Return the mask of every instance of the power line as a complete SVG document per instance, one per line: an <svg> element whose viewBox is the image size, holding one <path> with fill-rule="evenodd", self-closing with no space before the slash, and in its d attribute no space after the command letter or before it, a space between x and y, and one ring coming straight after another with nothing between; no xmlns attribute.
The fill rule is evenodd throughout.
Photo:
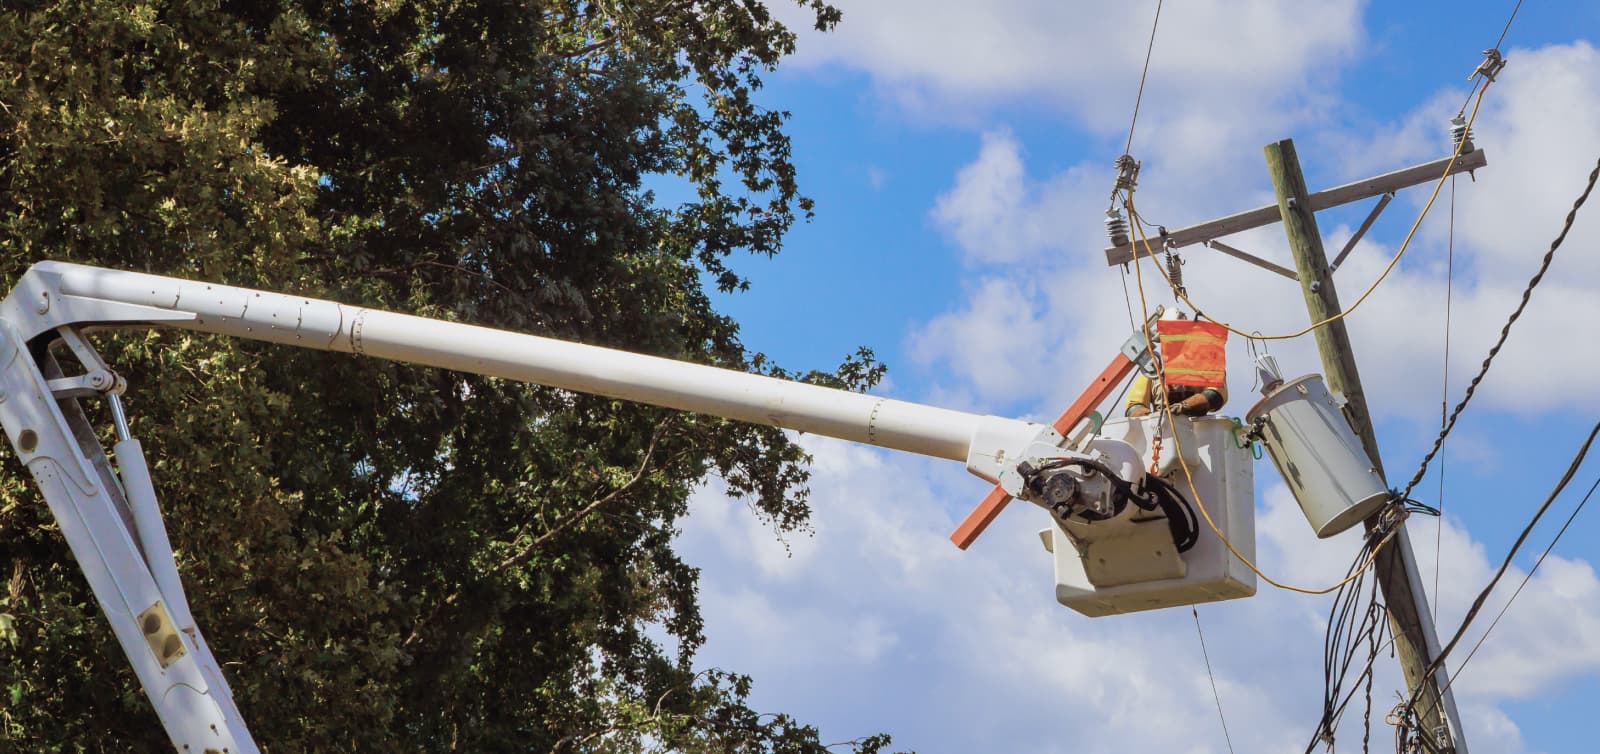
<svg viewBox="0 0 1600 754"><path fill-rule="evenodd" d="M1202 653L1213 693L1217 709L1227 745L1230 754L1234 751L1220 700L1210 662L1197 610L1192 604L1191 609L1202 649Z"/></svg>
<svg viewBox="0 0 1600 754"><path fill-rule="evenodd" d="M1377 633L1368 634L1369 654L1364 673L1366 679L1365 686L1365 700L1362 725L1362 754L1370 754L1371 713L1372 709L1372 693L1374 678L1373 668L1379 651Z"/></svg>
<svg viewBox="0 0 1600 754"><path fill-rule="evenodd" d="M1123 153L1124 158L1129 155L1137 121L1142 103L1142 96L1147 79L1150 61L1153 53L1153 47L1164 0L1158 0L1156 12L1152 24L1147 47L1147 51L1142 70L1137 94ZM1121 277L1127 312L1131 329L1137 329L1137 325L1134 321L1133 312L1127 284L1127 266L1123 265ZM1115 192L1113 190L1112 201L1114 207Z"/></svg>
<svg viewBox="0 0 1600 754"><path fill-rule="evenodd" d="M1465 111L1466 104L1471 101L1473 94L1481 84L1486 85L1486 82L1491 82L1498 68L1494 66L1494 61L1498 61L1503 66L1503 60L1499 51L1522 4L1522 0L1517 0L1495 44L1483 53L1491 58L1484 64L1490 66L1487 70L1482 64L1469 78L1472 83L1466 98L1458 112L1458 116Z"/></svg>
<svg viewBox="0 0 1600 754"><path fill-rule="evenodd" d="M1431 677L1444 662L1463 636L1502 577L1516 554L1554 501L1565 488L1581 465L1600 430L1600 422L1597 422L1573 458L1566 471L1523 529L1488 583L1474 600L1455 633L1430 664L1424 676ZM1404 705L1407 715L1414 709L1423 687L1419 688Z"/></svg>
<svg viewBox="0 0 1600 754"><path fill-rule="evenodd" d="M1453 174L1454 166L1466 149L1467 139L1462 139L1456 146L1453 154L1428 199L1390 261L1382 272L1355 301L1343 310L1297 331L1263 336L1260 332L1247 332L1217 317L1208 314L1192 301L1185 290L1158 263L1156 267L1178 299L1194 310L1197 316L1202 316L1236 335L1254 340L1285 340L1297 338L1349 315L1362 305L1397 266L1441 192L1447 178ZM1469 133L1489 88L1487 83L1478 93L1470 115L1464 127ZM1142 222L1130 205L1129 212L1135 228ZM1138 250L1139 242L1132 243L1134 262L1138 265L1139 255ZM1139 239L1145 245L1146 256L1154 257L1147 240ZM1128 195L1131 206L1131 191Z"/></svg>
<svg viewBox="0 0 1600 754"><path fill-rule="evenodd" d="M1447 283L1443 346L1443 363L1441 385L1441 430L1447 421L1453 291L1454 224L1455 220L1457 177L1452 176L1450 197L1447 251ZM1439 524L1436 528L1434 588L1434 598L1432 606L1433 618L1436 623L1439 604L1439 567L1441 558L1446 476L1445 457L1441 454L1439 461L1439 486L1437 499L1439 514Z"/></svg>
<svg viewBox="0 0 1600 754"><path fill-rule="evenodd" d="M1587 178L1586 186L1565 217L1561 231L1552 242L1537 271L1526 286L1518 305L1502 328L1498 339L1483 362L1478 373L1471 381L1462 400L1454 409L1430 450L1400 496L1405 499L1425 474L1429 464L1436 455L1509 336L1510 329L1525 310L1532 293L1548 270L1554 255L1566 238L1575 220L1576 214L1586 201L1600 176L1600 160ZM1557 496L1565 487L1581 463L1600 428L1597 423L1551 494L1537 510L1486 587L1477 596L1453 637L1433 659L1423 676L1430 677L1434 675L1457 644L1510 564L1511 560ZM1408 726L1424 686L1418 687L1401 707L1400 722L1402 727Z"/></svg>
<svg viewBox="0 0 1600 754"><path fill-rule="evenodd" d="M1144 63L1134 109L1123 154L1129 154L1136 124L1142 102L1142 96L1146 81L1161 10L1164 0L1158 0L1156 12L1152 25Z"/></svg>
<svg viewBox="0 0 1600 754"><path fill-rule="evenodd" d="M1310 595L1317 595L1331 593L1354 580L1358 574L1373 562L1383 547L1394 539L1400 522L1397 518L1382 528L1382 535L1371 548L1362 564L1342 580L1325 588L1315 589L1297 586L1274 579L1257 566L1253 558L1247 557L1229 539L1212 517L1196 486L1185 457L1183 442L1180 435L1174 433L1173 437L1176 448L1176 456L1187 480L1193 503L1210 529L1233 555L1261 579L1274 587ZM1142 276L1142 261L1136 249L1142 244L1148 256L1153 257L1143 223L1133 202L1133 192L1130 188L1124 194L1125 207L1133 220L1132 231L1136 236L1134 267L1136 287L1145 321L1149 321L1148 302ZM1158 370L1151 387L1160 389L1158 395L1165 395L1167 391L1165 372ZM1149 326L1142 328L1147 348L1151 353L1156 351ZM1156 267L1170 284L1171 280L1158 262Z"/></svg>
<svg viewBox="0 0 1600 754"><path fill-rule="evenodd" d="M1516 4L1507 20L1501 33L1494 46L1495 49L1498 49L1504 41L1519 10L1522 4L1522 0L1517 0Z"/></svg>
<svg viewBox="0 0 1600 754"><path fill-rule="evenodd" d="M1478 639L1466 657L1453 673L1447 688L1458 679L1465 668L1509 609L1512 604L1553 549L1600 485L1600 477L1595 482L1569 516L1552 540L1532 566L1522 581L1485 631Z"/></svg>
<svg viewBox="0 0 1600 754"><path fill-rule="evenodd" d="M1561 230L1542 259L1541 265L1524 290L1518 305L1502 328L1498 339L1484 360L1477 375L1471 380L1462 400L1450 415L1444 427L1400 496L1406 498L1424 476L1430 463L1441 448L1444 441L1453 428L1459 416L1471 400L1477 388L1487 373L1494 359L1507 340L1511 328L1524 312L1533 291L1543 278L1551 263L1554 255L1566 238L1575 220L1577 212L1586 201L1600 176L1600 160L1597 160L1595 168L1591 171L1585 188L1575 201L1566 216Z"/></svg>
<svg viewBox="0 0 1600 754"><path fill-rule="evenodd" d="M1121 273L1122 290L1124 294L1126 309L1129 322L1130 330L1140 329L1134 319L1130 295L1127 283L1127 271L1125 265Z"/></svg>
<svg viewBox="0 0 1600 754"><path fill-rule="evenodd" d="M1374 579L1368 584L1365 579L1367 565L1363 557L1374 545L1369 539L1347 572L1356 575L1355 579L1340 588L1330 609L1324 639L1324 680L1322 717L1305 750L1309 754L1316 749L1318 743L1332 744L1339 720L1363 679L1370 681L1373 663L1376 659L1376 642L1386 626L1387 611L1377 600L1378 579ZM1340 694L1362 640L1368 641L1371 651L1349 692L1340 699ZM1364 586L1367 593L1365 600L1360 599Z"/></svg>

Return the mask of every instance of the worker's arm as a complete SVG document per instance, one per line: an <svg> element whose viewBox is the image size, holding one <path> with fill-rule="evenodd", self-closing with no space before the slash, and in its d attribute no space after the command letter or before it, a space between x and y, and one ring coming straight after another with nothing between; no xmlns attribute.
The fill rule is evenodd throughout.
<svg viewBox="0 0 1600 754"><path fill-rule="evenodd" d="M1149 377L1141 373L1136 376L1129 390L1125 405L1125 415L1129 417L1135 417L1147 415L1151 410L1151 387L1152 383Z"/></svg>
<svg viewBox="0 0 1600 754"><path fill-rule="evenodd" d="M1173 405L1172 410L1173 414L1196 416L1202 415L1220 410L1225 405L1227 398L1225 387L1221 388L1206 388L1199 393L1189 397Z"/></svg>

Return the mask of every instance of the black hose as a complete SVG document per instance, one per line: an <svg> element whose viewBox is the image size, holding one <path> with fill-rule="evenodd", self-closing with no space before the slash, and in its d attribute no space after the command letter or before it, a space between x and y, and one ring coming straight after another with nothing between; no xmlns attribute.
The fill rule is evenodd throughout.
<svg viewBox="0 0 1600 754"><path fill-rule="evenodd" d="M1092 459L1075 459L1055 459L1038 467L1036 473L1057 468L1076 467L1088 469L1105 477L1113 487L1116 495L1146 511L1160 510L1165 514L1175 547L1179 553L1187 552L1199 542L1199 521L1191 504L1169 483L1153 475L1146 476L1142 491L1135 491L1132 483L1125 480L1103 463Z"/></svg>

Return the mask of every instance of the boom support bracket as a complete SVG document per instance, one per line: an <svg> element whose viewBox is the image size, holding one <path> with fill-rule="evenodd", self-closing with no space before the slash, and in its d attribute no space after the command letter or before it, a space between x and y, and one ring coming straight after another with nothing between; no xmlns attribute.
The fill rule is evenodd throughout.
<svg viewBox="0 0 1600 754"><path fill-rule="evenodd" d="M119 436L113 464L79 401L91 397L111 401L119 418L123 380L110 371L73 326L66 325L26 341L12 321L0 321L0 426L46 501L123 650L178 751L253 754L257 751L209 648L191 616L138 441L125 434L125 421L118 421ZM68 377L48 345L58 335L87 371Z"/></svg>

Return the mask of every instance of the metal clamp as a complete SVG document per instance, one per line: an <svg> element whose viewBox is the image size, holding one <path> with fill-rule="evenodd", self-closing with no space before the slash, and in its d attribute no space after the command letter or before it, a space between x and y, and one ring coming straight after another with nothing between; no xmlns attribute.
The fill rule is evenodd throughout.
<svg viewBox="0 0 1600 754"><path fill-rule="evenodd" d="M56 398L77 398L92 397L104 394L121 395L126 389L126 381L110 369L99 355L73 326L57 327L58 334L86 370L82 375L49 379L46 384Z"/></svg>
<svg viewBox="0 0 1600 754"><path fill-rule="evenodd" d="M1485 58L1466 80L1470 81L1482 75L1487 82L1493 82L1498 74L1505 66L1506 60L1497 48L1492 48L1483 51Z"/></svg>
<svg viewBox="0 0 1600 754"><path fill-rule="evenodd" d="M1154 378L1158 370L1159 357L1149 349L1150 343L1158 339L1154 334L1156 323L1165 310L1164 306L1158 305L1145 324L1145 328L1134 332L1120 347L1120 352L1136 365L1142 374ZM1151 334L1147 340L1147 331Z"/></svg>
<svg viewBox="0 0 1600 754"><path fill-rule="evenodd" d="M1129 154L1123 154L1115 160L1113 166L1118 172L1115 182L1113 192L1121 190L1132 191L1136 186L1142 162L1135 159Z"/></svg>

